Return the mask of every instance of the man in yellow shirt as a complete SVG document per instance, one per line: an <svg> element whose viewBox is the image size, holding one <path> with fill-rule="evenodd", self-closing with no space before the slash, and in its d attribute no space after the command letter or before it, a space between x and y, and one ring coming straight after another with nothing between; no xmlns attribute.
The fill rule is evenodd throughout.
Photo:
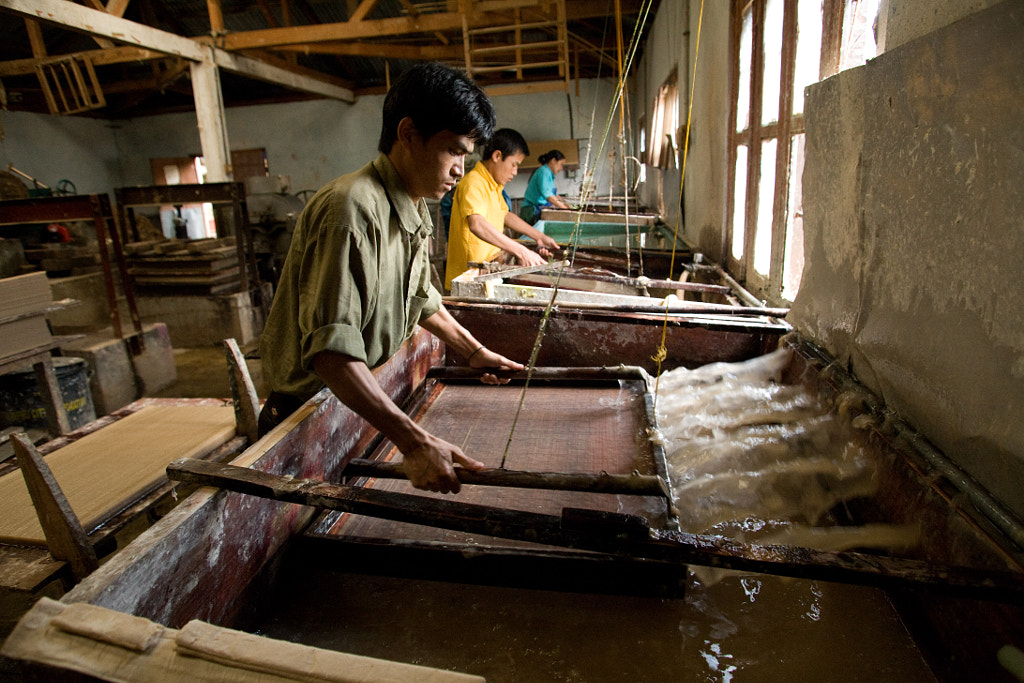
<svg viewBox="0 0 1024 683"><path fill-rule="evenodd" d="M492 261L504 250L516 258L521 266L543 265L544 259L524 244L508 237L502 231L503 227L534 239L542 249L557 250L558 246L554 240L532 227L512 212L502 196L502 188L517 175L519 166L530 152L523 136L513 129L505 128L496 131L484 148L482 160L458 183L454 195L449 236L445 286L450 289L452 280L467 270L469 261Z"/></svg>

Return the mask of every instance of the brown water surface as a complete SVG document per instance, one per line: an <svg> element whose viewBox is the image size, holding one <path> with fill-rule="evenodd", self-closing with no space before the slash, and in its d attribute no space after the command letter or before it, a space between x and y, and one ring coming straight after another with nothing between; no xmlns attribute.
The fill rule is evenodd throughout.
<svg viewBox="0 0 1024 683"><path fill-rule="evenodd" d="M897 681L904 683L935 680L883 593L875 589L764 576L730 576L710 586L702 585L691 575L685 599L629 597L493 587L290 568L262 604L262 613L250 629L267 636L352 653L482 675L493 683L531 681Z"/></svg>

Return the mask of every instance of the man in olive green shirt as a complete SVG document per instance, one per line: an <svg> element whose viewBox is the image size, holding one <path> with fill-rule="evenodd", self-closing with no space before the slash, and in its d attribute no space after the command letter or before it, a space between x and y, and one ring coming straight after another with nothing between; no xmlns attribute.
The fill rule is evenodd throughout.
<svg viewBox="0 0 1024 683"><path fill-rule="evenodd" d="M415 487L446 493L461 489L452 465L481 470L483 464L463 454L459 448L426 432L391 401L369 370L390 359L419 323L468 360L471 367L516 370L522 366L484 347L443 308L438 291L430 284L427 239L433 227L423 198L443 196L463 176L465 156L494 131L494 111L485 94L464 75L437 63L416 65L397 80L385 99L379 155L372 163L323 187L310 201L298 220L261 343L261 357L273 391L260 414L261 436L326 385L338 399L389 438L403 454L403 469ZM484 382L497 383L495 375L483 374Z"/></svg>

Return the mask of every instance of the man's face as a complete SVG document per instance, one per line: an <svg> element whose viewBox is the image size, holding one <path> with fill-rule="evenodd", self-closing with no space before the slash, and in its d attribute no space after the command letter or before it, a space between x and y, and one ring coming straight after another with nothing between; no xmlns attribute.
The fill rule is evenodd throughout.
<svg viewBox="0 0 1024 683"><path fill-rule="evenodd" d="M495 151L492 156L492 174L496 182L501 185L505 185L509 182L517 175L519 166L525 160L525 154L521 151L507 156L503 156L500 151Z"/></svg>
<svg viewBox="0 0 1024 683"><path fill-rule="evenodd" d="M414 144L413 154L419 161L414 169L415 177L410 179L410 194L419 197L440 199L448 191L455 187L458 180L464 175L466 155L473 151L475 142L470 138L446 130L438 133L425 141L418 134L414 136Z"/></svg>

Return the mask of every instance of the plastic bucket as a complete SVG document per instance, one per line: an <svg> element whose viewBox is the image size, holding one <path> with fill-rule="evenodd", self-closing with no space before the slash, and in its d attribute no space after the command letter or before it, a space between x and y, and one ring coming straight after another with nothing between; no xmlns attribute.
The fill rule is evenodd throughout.
<svg viewBox="0 0 1024 683"><path fill-rule="evenodd" d="M47 429L47 424L45 408L38 387L32 366L25 366L0 376L0 427L19 426L29 429ZM71 429L76 429L96 419L95 410L90 391L87 364L84 359L71 357L53 357L53 364L55 373Z"/></svg>

